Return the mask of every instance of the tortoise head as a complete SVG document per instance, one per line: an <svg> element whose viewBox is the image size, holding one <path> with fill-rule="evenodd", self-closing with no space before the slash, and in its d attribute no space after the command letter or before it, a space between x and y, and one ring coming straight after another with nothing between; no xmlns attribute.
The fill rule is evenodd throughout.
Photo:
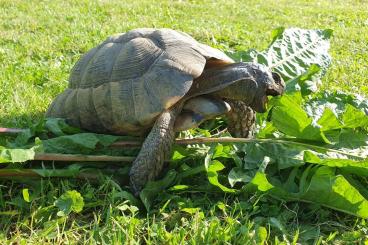
<svg viewBox="0 0 368 245"><path fill-rule="evenodd" d="M258 64L252 64L252 76L254 80L257 85L257 89L256 89L254 94L253 101L248 105L253 109L258 112L265 112L267 109L268 96L277 96L282 95L285 89L285 84L282 78L279 74L275 72L271 72L268 68L262 65Z"/></svg>

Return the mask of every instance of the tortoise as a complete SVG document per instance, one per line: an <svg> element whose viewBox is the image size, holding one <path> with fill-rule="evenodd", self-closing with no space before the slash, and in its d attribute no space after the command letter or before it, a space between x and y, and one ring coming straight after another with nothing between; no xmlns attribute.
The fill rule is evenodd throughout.
<svg viewBox="0 0 368 245"><path fill-rule="evenodd" d="M254 128L255 112L262 112L266 111L267 96L277 96L283 93L285 85L279 74L272 72L262 64L235 62L223 52L198 42L186 33L169 29L140 28L112 36L82 56L72 69L68 88L53 100L46 113L46 117L63 118L71 125L93 132L120 135L133 135L146 136L142 147L130 170L130 185L137 196L147 181L155 179L163 168L164 159L169 157L176 132L196 127L204 121L222 115L227 116L229 132L235 137L250 137Z"/></svg>

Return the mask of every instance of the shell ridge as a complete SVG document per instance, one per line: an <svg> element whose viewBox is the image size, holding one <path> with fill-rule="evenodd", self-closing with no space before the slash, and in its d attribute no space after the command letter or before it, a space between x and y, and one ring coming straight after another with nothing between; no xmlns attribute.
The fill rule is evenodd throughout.
<svg viewBox="0 0 368 245"><path fill-rule="evenodd" d="M104 129L104 131L110 132L108 125L107 127L104 120L102 120L101 115L101 114L97 108L97 104L95 100L96 94L102 92L99 90L103 90L103 86L108 86L105 84L103 84L95 88L92 88L92 101L94 108L96 112L96 116L101 123L101 125ZM104 99L104 103L102 105L103 107L106 101L106 96ZM102 91L105 93L106 95L106 91ZM111 94L110 90L109 93Z"/></svg>
<svg viewBox="0 0 368 245"><path fill-rule="evenodd" d="M97 48L96 52L93 54L92 58L88 60L88 61L85 65L85 67L81 73L80 78L79 85L85 84L85 82L83 82L85 79L87 75L87 71L90 69L87 69L93 60L94 61L96 59L96 55L102 46L103 45L99 45Z"/></svg>
<svg viewBox="0 0 368 245"><path fill-rule="evenodd" d="M109 77L109 82L112 82L112 73L113 73L116 62L117 58L118 60L119 55L122 50L124 46L123 43L122 45L120 41L121 46L119 51L116 53L118 53L115 57L113 63L113 65L110 72ZM120 42L115 42L118 43Z"/></svg>
<svg viewBox="0 0 368 245"><path fill-rule="evenodd" d="M133 77L129 77L124 79L120 79L117 81L122 81L131 79L135 79L140 77L144 75L146 73L150 71L150 69L157 61L161 56L163 51L157 44L148 38L144 37L138 37L134 38L133 38L126 43L122 45L122 49L120 52L124 49L125 45L126 45L133 40L138 38L143 39L151 44L157 48L155 51L157 56L156 58L152 57L149 59L153 60L151 65L144 70L139 74ZM134 70L137 65L135 66L129 67L125 67L119 68L119 62L115 62L112 68L112 74L120 70ZM112 75L111 80L113 83L113 76ZM117 56L117 60L119 58L120 54ZM139 51L142 52L148 52L146 51Z"/></svg>

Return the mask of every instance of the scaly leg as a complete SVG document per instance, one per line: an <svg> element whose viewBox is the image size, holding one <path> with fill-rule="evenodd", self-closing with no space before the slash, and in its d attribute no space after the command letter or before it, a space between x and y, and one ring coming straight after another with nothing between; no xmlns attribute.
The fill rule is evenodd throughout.
<svg viewBox="0 0 368 245"><path fill-rule="evenodd" d="M175 120L182 107L181 103L174 106L174 107L164 111L157 119L153 127L144 142L141 149L130 170L130 184L133 189L135 195L138 195L148 181L153 180L159 175L163 167L164 161L166 159L170 156L173 143L175 137L174 126Z"/></svg>
<svg viewBox="0 0 368 245"><path fill-rule="evenodd" d="M244 102L240 101L230 100L225 101L230 104L231 108L230 112L227 113L228 123L228 130L230 134L234 137L243 138L250 138L254 135L255 125L256 113L251 107L247 106Z"/></svg>

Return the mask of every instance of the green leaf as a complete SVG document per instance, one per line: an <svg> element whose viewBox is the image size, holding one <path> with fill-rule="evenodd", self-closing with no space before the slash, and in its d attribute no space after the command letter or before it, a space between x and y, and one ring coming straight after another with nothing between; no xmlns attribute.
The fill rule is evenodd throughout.
<svg viewBox="0 0 368 245"><path fill-rule="evenodd" d="M299 104L295 103L294 96L285 95L280 98L277 98L274 103L275 105L272 111L271 120L275 127L282 132L287 135L296 137L301 139L317 141L325 143L331 143L326 137L319 127L313 121L307 114Z"/></svg>
<svg viewBox="0 0 368 245"><path fill-rule="evenodd" d="M219 175L218 172L224 169L225 168L223 164L220 161L216 160L211 160L208 165L207 170L207 174L209 182L213 185L219 187L222 191L232 193L236 192L234 191L236 190L227 187L221 184L218 179Z"/></svg>
<svg viewBox="0 0 368 245"><path fill-rule="evenodd" d="M66 192L62 195L54 202L54 206L56 206L60 211L56 214L59 216L66 216L70 214L72 212L78 213L82 211L84 206L84 202L83 198L80 193L75 190L71 190Z"/></svg>
<svg viewBox="0 0 368 245"><path fill-rule="evenodd" d="M173 191L179 191L186 190L190 188L188 185L177 185L173 186L168 190Z"/></svg>
<svg viewBox="0 0 368 245"><path fill-rule="evenodd" d="M345 152L366 158L368 157L368 137L367 133L356 131L358 130L348 129L343 129L340 133L338 139L338 143L333 146L333 148L341 150Z"/></svg>
<svg viewBox="0 0 368 245"><path fill-rule="evenodd" d="M343 127L343 125L339 120L333 111L329 108L325 108L324 112L323 113L317 122L322 128L321 129L322 131L326 131L330 130L339 129Z"/></svg>
<svg viewBox="0 0 368 245"><path fill-rule="evenodd" d="M285 92L289 94L296 91L300 91L302 96L305 96L317 91L318 89L317 85L318 85L316 81L314 81L315 78L321 70L319 66L315 64L312 64L305 72L288 81L286 85Z"/></svg>
<svg viewBox="0 0 368 245"><path fill-rule="evenodd" d="M368 177L368 159L361 160L345 159L337 158L339 159L327 158L322 159L315 154L309 151L305 151L304 154L304 161L307 162L325 166L333 167L338 168L347 172L356 174L359 176L364 176Z"/></svg>
<svg viewBox="0 0 368 245"><path fill-rule="evenodd" d="M29 149L9 149L2 146L0 146L0 163L18 163L25 162L29 160L33 160L35 155L35 151L36 147L33 147Z"/></svg>
<svg viewBox="0 0 368 245"><path fill-rule="evenodd" d="M319 93L314 95L312 99L305 101L304 107L309 116L316 119L320 118L325 109L328 108L337 116L341 119L343 114L346 112L347 105L350 105L364 113L368 116L368 99L360 95L356 95L343 92L339 91L335 91L333 92L324 90Z"/></svg>
<svg viewBox="0 0 368 245"><path fill-rule="evenodd" d="M96 151L97 146L106 147L110 145L114 142L120 138L117 136L96 134L92 133L81 133L79 134L61 136L54 138L42 141L45 152L60 153L77 154L90 154Z"/></svg>
<svg viewBox="0 0 368 245"><path fill-rule="evenodd" d="M134 206L139 207L141 205L140 201L129 192L122 190L118 192L114 192L112 196L113 199L121 198L122 199L127 200Z"/></svg>
<svg viewBox="0 0 368 245"><path fill-rule="evenodd" d="M368 201L360 194L358 190L353 186L341 175L336 175L334 168L323 166L318 169L313 176L308 187L306 192L299 196L301 199L326 206L347 213L364 218L368 218Z"/></svg>
<svg viewBox="0 0 368 245"><path fill-rule="evenodd" d="M33 169L33 171L43 177L74 177L78 175L81 171L81 167L83 167L79 164L72 164L67 167L68 168L58 169L50 169L45 168L41 169ZM99 170L95 170L97 174L98 171Z"/></svg>
<svg viewBox="0 0 368 245"><path fill-rule="evenodd" d="M243 188L245 192L256 190L267 193L277 198L289 201L300 201L316 203L333 209L364 218L368 218L368 202L356 188L352 185L341 175L336 175L334 169L326 166L321 166L316 171L308 172L312 175L306 187L301 188L299 193L293 193L286 190L281 186L274 185L267 179L266 174L258 172L250 183Z"/></svg>
<svg viewBox="0 0 368 245"><path fill-rule="evenodd" d="M20 133L17 136L15 140L15 145L18 146L22 146L27 145L28 141L33 137L35 136L35 132L29 128L24 130Z"/></svg>
<svg viewBox="0 0 368 245"><path fill-rule="evenodd" d="M26 202L30 202L29 190L27 188L23 188L25 189L22 189L22 194L23 198Z"/></svg>
<svg viewBox="0 0 368 245"><path fill-rule="evenodd" d="M73 127L69 126L65 121L65 119L57 118L47 118L45 123L45 127L48 131L52 133L56 136L61 136L69 134L75 134L83 132L81 131L83 130Z"/></svg>
<svg viewBox="0 0 368 245"><path fill-rule="evenodd" d="M265 227L261 226L260 225L257 229L256 236L256 240L257 244L264 244L266 242L267 238L267 229Z"/></svg>
<svg viewBox="0 0 368 245"><path fill-rule="evenodd" d="M166 175L163 179L156 181L151 181L146 184L144 188L140 193L140 197L147 211L150 211L152 203L156 199L157 195L166 189L170 186L171 186L174 181L176 177L177 173L176 171L172 169Z"/></svg>
<svg viewBox="0 0 368 245"><path fill-rule="evenodd" d="M231 186L232 187L237 183L239 182L243 183L247 183L251 181L252 179L252 178L248 173L248 172L244 170L245 169L238 167L236 167L232 169L228 175L228 179Z"/></svg>
<svg viewBox="0 0 368 245"><path fill-rule="evenodd" d="M359 128L359 127L363 128L367 128L368 126L368 116L362 111L348 104L347 106L346 104L346 110L342 116L342 119L345 127L352 128Z"/></svg>
<svg viewBox="0 0 368 245"><path fill-rule="evenodd" d="M284 168L299 166L304 165L303 157L304 153L303 153L306 148L302 146L293 144L293 142L289 142L285 141L285 143L264 142L254 143L248 143L244 149L246 154L246 156L244 160L245 162L246 169L252 169L251 165L254 169L258 169L259 166L266 156L270 158L272 162L276 163L279 169L286 169Z"/></svg>

